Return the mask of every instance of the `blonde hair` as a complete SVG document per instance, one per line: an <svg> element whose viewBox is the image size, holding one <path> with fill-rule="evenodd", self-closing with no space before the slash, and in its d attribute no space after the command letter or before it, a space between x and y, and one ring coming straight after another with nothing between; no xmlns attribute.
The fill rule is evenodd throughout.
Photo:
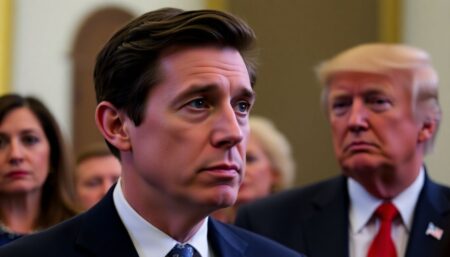
<svg viewBox="0 0 450 257"><path fill-rule="evenodd" d="M428 53L423 50L413 47L401 44L375 43L364 44L351 48L320 64L316 70L316 74L319 81L323 86L321 98L322 106L326 108L330 80L337 74L343 72L359 72L372 73L393 76L401 74L406 74L408 79L407 88L411 90L413 103L412 109L418 119L430 121L434 121L438 129L441 118L441 110L438 99L438 75L431 63L431 59ZM437 133L434 133L432 138L425 143L425 153L429 153L433 147L435 139Z"/></svg>
<svg viewBox="0 0 450 257"><path fill-rule="evenodd" d="M295 165L290 144L286 137L277 129L271 121L265 118L256 116L253 116L249 118L251 135L254 136L260 143L263 148L263 150L267 155L273 167L280 172L280 179L276 185L274 185L274 191L279 191L290 187L293 183L295 175Z"/></svg>

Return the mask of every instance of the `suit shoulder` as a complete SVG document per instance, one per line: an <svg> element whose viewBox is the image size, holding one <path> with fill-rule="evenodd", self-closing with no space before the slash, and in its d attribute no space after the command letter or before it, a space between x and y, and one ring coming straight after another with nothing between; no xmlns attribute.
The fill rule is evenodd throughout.
<svg viewBox="0 0 450 257"><path fill-rule="evenodd" d="M428 179L424 188L425 193L424 193L428 198L430 202L438 204L437 205L438 209L446 207L446 208L450 208L450 187L442 184L437 183L430 179Z"/></svg>
<svg viewBox="0 0 450 257"><path fill-rule="evenodd" d="M235 226L234 225L226 224L216 221L215 224L221 227L221 230L226 230L240 240L246 243L247 247L244 256L250 257L257 256L272 256L295 257L304 257L304 255L297 252L272 240L262 236L254 233Z"/></svg>
<svg viewBox="0 0 450 257"><path fill-rule="evenodd" d="M346 179L341 176L332 178L309 185L284 191L262 199L243 205L242 210L247 208L255 210L274 210L279 208L288 209L292 208L297 209L304 205L308 204L313 199L319 199L324 197L329 198L331 196L336 195L336 192L344 191L345 184Z"/></svg>
<svg viewBox="0 0 450 257"><path fill-rule="evenodd" d="M442 192L447 196L450 196L450 187L446 185L440 184L433 181L431 182L434 183L441 191Z"/></svg>

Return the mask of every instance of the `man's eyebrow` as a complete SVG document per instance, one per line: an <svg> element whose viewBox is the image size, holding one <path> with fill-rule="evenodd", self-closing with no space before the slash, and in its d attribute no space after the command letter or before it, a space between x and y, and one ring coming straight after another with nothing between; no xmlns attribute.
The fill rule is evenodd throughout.
<svg viewBox="0 0 450 257"><path fill-rule="evenodd" d="M195 84L186 89L181 91L178 95L175 100L177 101L182 99L183 98L195 95L202 94L210 92L218 91L218 87L212 84L201 85L199 84Z"/></svg>
<svg viewBox="0 0 450 257"><path fill-rule="evenodd" d="M385 89L381 88L371 88L366 90L361 94L365 97L380 96L388 96L392 94L390 90Z"/></svg>
<svg viewBox="0 0 450 257"><path fill-rule="evenodd" d="M369 88L365 89L360 92L361 95L367 95L380 94L384 94L390 91L390 90L384 88L374 87L373 88ZM338 97L352 95L352 93L350 93L344 90L333 90L335 91L330 91L329 96L336 97Z"/></svg>
<svg viewBox="0 0 450 257"><path fill-rule="evenodd" d="M351 94L346 91L342 90L337 90L335 91L330 91L328 95L328 97L333 99L340 98L344 98L349 96Z"/></svg>
<svg viewBox="0 0 450 257"><path fill-rule="evenodd" d="M217 85L211 84L199 85L201 84L195 84L190 87L180 92L178 96L174 99L176 103L184 98L201 94L211 93L219 91L220 89ZM245 88L241 88L243 89L240 89L237 95L253 100L255 97L255 93L253 90Z"/></svg>
<svg viewBox="0 0 450 257"><path fill-rule="evenodd" d="M241 89L240 90L239 95L240 95L253 101L256 97L256 95L255 91L247 88L243 88Z"/></svg>

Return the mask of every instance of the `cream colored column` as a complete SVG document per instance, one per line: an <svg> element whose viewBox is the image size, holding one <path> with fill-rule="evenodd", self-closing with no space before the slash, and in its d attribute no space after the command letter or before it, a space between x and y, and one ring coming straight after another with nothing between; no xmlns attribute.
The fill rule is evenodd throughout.
<svg viewBox="0 0 450 257"><path fill-rule="evenodd" d="M223 11L228 10L228 1L226 0L205 0L205 6L210 9L222 10Z"/></svg>
<svg viewBox="0 0 450 257"><path fill-rule="evenodd" d="M11 82L11 44L12 10L12 0L0 0L0 94L3 94L9 91L11 86L10 84Z"/></svg>
<svg viewBox="0 0 450 257"><path fill-rule="evenodd" d="M379 40L382 42L390 42L394 43L401 42L402 38L402 30L401 32L402 25L401 20L402 22L402 4L401 0L381 0L377 3L379 3L378 19L379 23L378 25L379 31Z"/></svg>

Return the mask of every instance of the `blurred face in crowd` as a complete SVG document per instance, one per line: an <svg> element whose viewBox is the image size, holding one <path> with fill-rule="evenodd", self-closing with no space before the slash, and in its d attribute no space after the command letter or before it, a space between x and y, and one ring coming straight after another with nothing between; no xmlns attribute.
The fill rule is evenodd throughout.
<svg viewBox="0 0 450 257"><path fill-rule="evenodd" d="M9 112L0 123L0 194L10 193L31 193L40 191L47 177L49 170L50 146L45 134L36 116L28 108L20 107Z"/></svg>
<svg viewBox="0 0 450 257"><path fill-rule="evenodd" d="M184 49L166 54L160 61L160 71L164 79L150 91L142 124L137 126L127 117L125 128L131 144L134 174L139 178L133 181L144 185L146 191L159 200L165 199L166 204L176 204L176 206L195 206L214 209L231 205L235 202L239 186L244 175L246 145L249 128L248 122L249 112L254 100L254 95L247 70L242 57L238 51L228 48L205 47L195 48ZM128 156L125 152L123 160L127 162Z"/></svg>
<svg viewBox="0 0 450 257"><path fill-rule="evenodd" d="M246 172L243 184L241 186L238 196L237 203L244 203L269 195L272 191L278 176L278 172L274 169L268 156L263 147L256 137L250 134L250 135L247 147L246 162Z"/></svg>
<svg viewBox="0 0 450 257"><path fill-rule="evenodd" d="M412 108L412 96L405 83L406 79L397 78L390 76L378 74L347 72L342 72L334 76L330 82L327 107L332 130L334 149L338 160L345 173L358 181L374 194L381 197L393 197L387 188L393 185L397 187L405 188L416 178L423 157L418 144L427 139L423 137L420 123L416 121Z"/></svg>
<svg viewBox="0 0 450 257"><path fill-rule="evenodd" d="M75 186L77 198L80 206L84 209L88 209L98 202L107 192L112 185L118 180L121 172L121 166L119 160L112 155L106 155L102 156L93 156L83 160L76 167L76 176Z"/></svg>

